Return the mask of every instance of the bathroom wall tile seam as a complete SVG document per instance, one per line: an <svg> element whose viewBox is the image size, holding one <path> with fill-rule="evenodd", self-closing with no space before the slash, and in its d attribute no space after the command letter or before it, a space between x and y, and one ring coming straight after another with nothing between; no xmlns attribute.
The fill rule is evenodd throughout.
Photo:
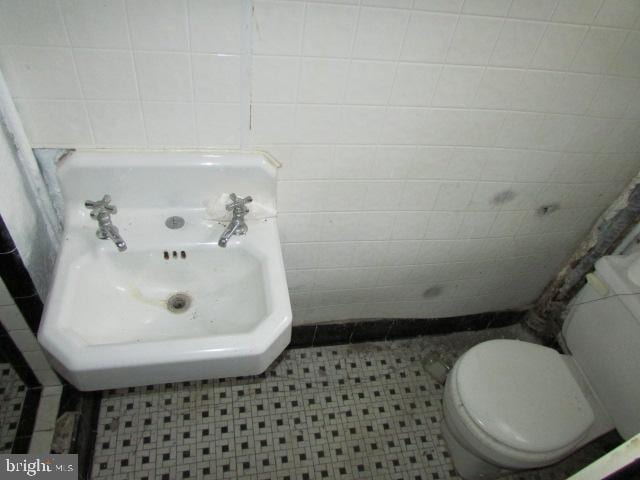
<svg viewBox="0 0 640 480"><path fill-rule="evenodd" d="M451 299L455 298L459 299L463 298L470 299L481 295L465 294L458 295L454 292L459 282L467 280L475 280L479 277L463 277L459 279L445 282L439 282L438 286L453 289L453 293L448 293L443 299L431 300L418 297L419 299L404 297L399 293L391 298L387 296L380 298L375 298L375 293L386 294L389 289L394 288L398 289L412 287L421 294L429 289L424 287L424 282L388 283L380 282L373 286L368 288L343 289L337 290L323 286L305 289L293 289L291 293L294 311L304 306L311 306L311 296L317 294L329 295L334 294L343 293L346 298L344 301L335 300L327 303L326 299L321 297L321 304L314 302L315 306L321 306L342 305L352 303L384 303L392 301L421 304L426 306L441 301L445 298ZM357 298L357 294L367 295L367 302L363 301L353 302L353 298ZM312 269L308 270L300 270L303 272L310 272L314 274L319 271L326 271L331 269ZM371 270L378 270L374 266Z"/></svg>
<svg viewBox="0 0 640 480"><path fill-rule="evenodd" d="M449 262L436 262L432 259L419 260L419 254L411 255L406 259L395 262L391 260L377 260L369 262L325 261L312 260L297 263L286 255L291 265L286 271L291 280L290 292L297 293L309 290L329 290L343 288L359 288L368 289L386 286L407 285L423 286L422 290L409 293L418 301L423 300L419 295L430 287L458 282L462 280L497 279L506 273L513 279L518 276L527 276L547 273L549 268L531 266L527 271L514 267L505 266L505 264L521 261L519 256L487 257L477 262L467 259L456 259ZM315 245L297 244L308 248L339 247L343 245ZM483 272L487 267L496 267L497 273L490 275ZM457 271L462 268L475 269L465 275ZM545 260L544 256L531 256L540 263ZM286 244L285 250L296 246L296 244ZM407 249L412 248L412 242L407 242ZM367 253L367 246L362 246L362 252ZM453 272L446 274L440 273L449 269ZM377 246L386 247L386 242L382 242ZM531 258L527 258L527 265L531 265ZM305 283L305 275L307 283L316 280L310 284Z"/></svg>
<svg viewBox="0 0 640 480"><path fill-rule="evenodd" d="M285 245L307 245L312 244L313 246L322 245L337 245L354 246L354 244L363 245L369 245L408 244L418 242L438 244L442 244L454 242L461 242L469 240L491 240L491 241L516 239L517 235L507 235L509 236L481 237L459 238L443 238L407 239L382 239L360 240L328 240L296 241L284 242ZM523 236L536 237L541 237L546 234L534 234L523 235ZM430 264L435 262L426 262L414 265Z"/></svg>
<svg viewBox="0 0 640 480"><path fill-rule="evenodd" d="M446 66L472 68L485 71L490 70L496 70L529 73L563 73L565 81L567 75L577 75L599 79L600 83L588 98L590 102L583 113L551 108L527 109L514 107L504 108L492 108L480 105L474 100L471 105L463 106L450 104L410 106L392 102L390 98L383 102L374 103L350 102L346 99L329 102L298 101L292 102L261 100L251 101L255 105L286 106L294 105L307 106L323 106L340 108L347 107L387 107L397 109L415 110L458 111L477 111L525 113L541 113L579 117L588 117L608 119L623 118L628 118L628 111L632 108L630 104L626 104L626 110L615 114L593 113L588 111L599 94L604 84L607 79L635 79L636 85L631 93L631 97L636 96L640 88L640 80L636 77L609 74L583 73L537 69L531 69L496 67L489 66L485 67L477 66L469 67L465 65L450 65L438 63L415 62L414 65ZM138 98L121 98L107 99L82 93L80 98L76 96L34 97L17 92L14 96L16 100L36 102L99 102L105 104L116 102L147 103L194 103L196 100L163 100L143 99L138 92ZM232 99L227 100L223 98L215 101L197 99L198 103L238 103ZM482 82L482 76L472 95L477 99ZM411 65L411 62L397 62L387 61L386 63L395 65L404 64ZM113 50L90 49L87 51L108 52ZM263 58L281 58L281 56L259 56ZM79 89L83 89L83 83L78 79ZM392 94L394 88L392 84L388 96ZM326 57L317 57L317 59L326 60ZM438 86L434 90L434 95L438 92ZM137 79L139 74L134 70ZM191 88L194 83L191 79ZM192 58L192 54L186 58Z"/></svg>
<svg viewBox="0 0 640 480"><path fill-rule="evenodd" d="M314 103L252 102L252 106L274 106L289 107L293 106L308 107L331 107L348 110L356 107L365 109L370 108L387 108L399 111L403 110L410 111L441 112L451 111L466 112L481 112L526 114L573 117L578 118L584 117L597 119L610 120L618 119L638 123L636 119L626 117L626 113L615 115L604 115L580 114L568 112L536 110L503 109L480 107L459 107L455 106L445 107L441 106L433 107L426 106L414 107L399 105L375 104L368 104ZM108 105L114 103L145 104L191 104L195 102L174 100L146 100L140 101L128 99L120 100L112 100L97 98L76 99L72 98L32 98L18 96L14 99L21 103L31 103L35 104L44 102L64 104L73 103L82 104L88 102ZM474 143L449 145L445 143L439 144L425 143L425 145L452 146L462 146L484 148L489 148L485 145L478 145ZM198 101L197 104L224 104L233 105L239 102L223 100L219 101ZM361 145L357 142L341 141L339 145ZM407 143L394 143L391 145L417 145L408 141ZM311 140L306 142L297 142L303 144L312 145L317 144ZM562 150L554 149L540 149L540 151L549 151L556 152ZM510 148L497 145L496 148ZM291 143L283 140L282 144Z"/></svg>
<svg viewBox="0 0 640 480"><path fill-rule="evenodd" d="M243 96L242 103L242 117L241 122L239 147L244 148L249 144L249 137L252 126L252 117L253 99L252 82L253 62L252 47L254 40L254 34L252 26L253 18L253 4L249 1L245 0L243 3L242 24L242 28L244 32L243 55L243 72L242 79L244 83L243 89L247 94ZM298 78L296 78L296 89L298 84Z"/></svg>
<svg viewBox="0 0 640 480"><path fill-rule="evenodd" d="M351 74L353 68L354 54L360 26L360 22L362 14L362 10L358 4L358 7L355 19L355 26L350 43L346 76L347 80ZM346 80L345 83L342 87L342 102L346 102L348 91L348 86ZM300 64L302 65L304 38L304 31L301 37L301 48L298 54L300 60ZM305 1L305 14L307 10L309 3ZM306 17L303 26L303 30L306 26ZM251 54L254 54L253 50Z"/></svg>
<svg viewBox="0 0 640 480"><path fill-rule="evenodd" d="M595 149L587 146L569 147L565 149L543 148L532 148L528 145L534 145L535 141L527 139L514 143L510 141L495 146L495 148L517 149L551 153L601 153L605 154L628 153L636 153L637 146L633 145L616 145L612 143L606 144L602 147ZM444 141L440 142L436 141L420 143L413 141L391 141L378 146L401 147L422 146L462 148L493 148L494 146L488 143L478 144L472 143ZM610 125L606 130L599 133L604 137L609 136L618 128L636 128L639 124L637 120L621 120L618 125ZM361 142L350 143L352 142L330 139L326 144L334 144L338 146L360 146ZM294 139L287 138L279 141L272 139L271 146L289 146ZM318 145L317 138L307 140L299 140L296 144L300 146L311 146ZM502 130L495 130L492 136L498 136L510 131L506 128ZM550 122L558 115L548 115L546 119ZM541 115L532 113L527 115L535 117ZM255 142L259 147L265 141ZM548 128L551 126L543 123L542 127ZM544 132L534 131L536 135ZM568 142L573 142L572 138Z"/></svg>
<svg viewBox="0 0 640 480"><path fill-rule="evenodd" d="M483 67L502 70L525 71L548 73L568 73L589 75L593 76L628 77L637 78L639 75L617 73L613 71L605 73L596 73L588 71L574 70L569 67L548 68L532 66L519 66L498 64L489 62L484 64L476 63L471 64L462 62L448 61L431 61L427 60L399 59L394 60L383 58L360 56L354 56L352 59L358 62L373 62L381 64L396 64L462 67L466 67L479 69ZM200 52L196 51L177 52L170 50L163 50L92 47L33 45L24 45L17 43L1 43L4 49L44 50L64 52L69 51L103 53L128 53L151 54L162 54L186 57L199 57L216 55L239 56L244 55L237 53L229 54L223 51ZM301 59L322 60L350 60L350 56L334 56L292 53L253 53L252 56L259 58ZM630 34L637 30L611 29L606 29L623 32ZM75 100L82 97L69 97ZM617 50L614 55L620 51Z"/></svg>
<svg viewBox="0 0 640 480"><path fill-rule="evenodd" d="M320 4L329 5L340 7L359 7L373 9L380 9L402 11L413 11L431 13L446 16L457 16L462 15L466 16L499 19L507 18L517 20L521 20L533 23L557 23L565 25L610 27L611 28L622 28L631 30L640 28L638 26L628 27L618 27L602 24L595 24L597 14L588 22L572 22L553 19L552 17L557 7L560 2L556 2L552 15L546 19L539 19L531 17L523 17L504 15L494 15L483 13L464 12L460 10L443 10L435 8L423 7L422 8L415 4L412 6L394 6L388 3L382 6L380 5L365 3L360 0L355 0L351 2L345 2L326 0L276 0L282 3L304 3L314 5ZM272 0L254 0L254 3L266 3ZM460 2L461 7L464 2ZM605 3L604 0L600 3Z"/></svg>
<svg viewBox="0 0 640 480"><path fill-rule="evenodd" d="M626 124L635 127L639 121L632 119L625 119L624 114L612 116L577 115L569 113L533 111L517 111L511 110L452 108L444 109L414 108L426 113L452 111L458 111L470 113L480 113L480 112L529 115L532 121L538 114L547 117L539 120L549 121L558 116L589 119L620 120L618 124L609 124L609 131L622 127ZM195 105L191 102L167 101L147 101L141 102L114 100L92 99L86 101L93 104L112 105L166 105ZM87 103L81 100L39 99L21 99L16 99L19 107L27 107L31 104L36 107L49 103L53 104L57 103L61 106L75 104L83 106ZM421 145L467 147L487 147L486 143L480 146L473 142L465 143L466 142L452 143L447 141L435 142L426 140ZM577 147L565 149L551 148L538 148L537 151L556 152L595 152L602 151L607 152L607 145L594 150ZM274 145L288 145L295 139L299 145L317 145L317 139L297 139L289 137L281 139L270 139ZM39 147L52 146L69 146L69 142L44 141L39 143ZM358 145L362 142L350 140L329 139L328 142L334 142L338 145ZM411 146L416 145L415 141L406 141L390 140L386 145ZM494 145L498 148L506 148L513 147L530 148L526 142L512 145ZM198 105L235 105L235 102L199 102ZM288 106L292 104L269 104L253 103L253 110L256 111L256 107L267 106ZM400 113L411 110L405 107L391 107ZM494 135L499 138L504 129L500 128L495 130ZM326 104L306 104L310 106L326 107ZM80 143L75 147L92 146L92 144ZM356 106L362 109L371 108L376 108L376 106ZM331 135L341 135L337 131ZM265 140L261 139L258 143L265 143ZM507 121L505 116L501 122ZM98 141L97 145L102 145Z"/></svg>
<svg viewBox="0 0 640 480"><path fill-rule="evenodd" d="M409 111L445 113L449 111L458 112L482 112L506 114L526 114L538 116L560 116L572 118L590 118L608 120L620 119L638 123L638 119L629 119L625 117L626 112L615 116L584 114L554 111L495 108L452 106L418 106L388 105L383 103L375 104L311 103L303 103L263 102L253 101L253 107L267 106L272 107L327 107L332 110L352 110L356 108L365 109L384 109L400 111ZM474 143L449 145L445 143L439 144L428 143L427 145L449 146L488 147L484 145L478 145ZM189 103L176 101L144 101L144 103ZM356 145L360 143L345 141L338 143L346 145ZM77 100L44 99L44 101L81 101ZM313 140L296 142L296 143L315 144ZM563 151L558 149L540 150L545 151ZM404 145L417 145L413 142L408 142ZM393 143L393 145L403 145L403 143ZM277 143L290 143L285 140ZM636 89L634 94L640 90ZM18 99L27 100L22 98Z"/></svg>
<svg viewBox="0 0 640 480"><path fill-rule="evenodd" d="M140 118L143 129L144 142L145 146L150 144L149 139L148 129L143 112L142 108L140 88L140 80L136 65L134 52L132 47L131 32L129 17L125 13L124 17L126 26L126 34L127 48L124 50L130 52L130 57L133 64L133 75L137 102L138 102ZM57 0L59 9L60 7L60 0Z"/></svg>
<svg viewBox="0 0 640 480"><path fill-rule="evenodd" d="M430 303L441 301L443 299L435 300L406 298L402 296L401 289L415 285L418 288L425 290L422 285L413 283L408 284L392 285L383 285L366 288L340 289L316 289L296 291L296 295L312 295L317 293L326 295L337 294L342 294L346 297L343 301L337 300L331 302L327 302L323 299L314 306L327 306L348 304L353 302L349 296L354 296L359 293L363 294L367 294L371 292L382 292L392 289L396 289L398 293L394 297L396 301L414 302L426 305ZM446 298L457 298L461 299L477 297L479 295L469 294L457 295L454 293L449 293ZM455 292L456 284L463 280L474 280L470 279L462 278L457 281L440 282L441 285L453 287ZM387 298L377 299L373 298L367 301L381 303L391 301ZM367 303L363 301L357 303Z"/></svg>
<svg viewBox="0 0 640 480"><path fill-rule="evenodd" d="M519 239L519 237L531 237L542 236L543 234L533 234L524 232L523 234L503 235L498 235L458 236L432 238L424 236L418 236L410 238L366 238L358 237L338 239L316 240L318 239L300 240L283 240L282 244L289 246L313 246L317 247L324 246L348 246L353 248L380 245L388 246L393 245L406 245L418 242L430 243L434 244L448 242L481 240L494 241L514 241ZM435 262L416 262L402 265L429 265ZM545 232L544 234L563 233L567 230L562 230ZM516 258L517 255L510 256L502 254L501 258Z"/></svg>
<svg viewBox="0 0 640 480"><path fill-rule="evenodd" d="M438 211L433 213L442 215L431 215L429 211L416 210L400 213L391 211L385 212L366 212L367 216L359 221L355 220L351 230L336 234L327 233L319 237L309 232L309 227L313 226L313 216L320 217L311 213L306 216L305 212L287 213L281 214L282 228L290 228L293 222L298 221L302 223L300 232L287 233L281 240L286 244L311 242L315 244L321 244L360 241L379 242L383 241L402 242L413 240L426 240L430 241L479 239L490 238L494 240L508 239L569 230L577 232L584 229L581 214L591 214L592 208L587 209L566 209L560 220L549 220L539 219L541 215L525 210L517 210L500 212L490 211ZM484 231L463 233L462 228L474 219L483 219L483 223L496 221L507 222L506 226L493 230L494 225L487 225ZM318 226L331 227L331 221L328 214L321 217ZM383 230L375 234L358 232L358 228L370 233L373 224L378 223ZM451 222L445 231L438 230L434 222L447 222ZM401 233L411 227L415 228L414 233ZM428 215L424 218L416 218L417 215ZM339 212L348 216L351 212ZM531 231L534 225L538 231ZM397 234L395 229L401 229Z"/></svg>
<svg viewBox="0 0 640 480"><path fill-rule="evenodd" d="M434 66L465 67L479 70L484 68L496 70L502 70L518 72L549 73L553 74L564 73L576 75L581 75L593 77L636 78L640 76L631 74L627 75L613 72L599 73L575 70L567 69L567 67L559 68L525 67L494 64L474 64L450 62L440 62L424 60L417 60L405 59L395 60L383 59L372 57L356 57L352 60L363 63L368 62L382 64L396 64L418 66ZM256 58L293 60L297 59L306 60L325 60L348 61L349 57L289 54L278 53L276 54L253 54L252 56ZM111 51L107 49L80 49L82 50ZM317 103L321 104L324 102L302 102L312 104ZM263 101L263 103L279 103L277 102ZM156 51L149 51L149 53L161 53ZM194 52L192 55L201 55Z"/></svg>
<svg viewBox="0 0 640 480"><path fill-rule="evenodd" d="M81 93L83 100L85 96L83 84L81 81L74 49L72 47L70 50L72 58L73 69L73 73ZM86 101L83 104L83 108L87 124L89 127L90 138L92 143L95 144L95 135ZM56 0L56 7L60 15L61 20L64 33L69 44L71 44L68 29L58 1Z"/></svg>
<svg viewBox="0 0 640 480"><path fill-rule="evenodd" d="M398 57L393 63L393 77L391 83L391 89L389 89L386 101L383 103L387 110L390 108L392 99L394 86L396 85L398 74L398 70L400 66L400 60ZM407 39L409 22L411 21L411 17L412 16L408 15L404 26L403 31L402 39L400 43L400 52L402 52L405 47L406 41ZM345 104L348 105L349 103L347 97L348 92L345 88ZM440 77L442 74L442 68L440 71ZM351 61L352 63L354 59L352 57ZM356 40L357 38L357 30L356 32ZM436 90L434 90L434 96ZM358 22L360 20L358 17ZM362 11L360 8L360 12Z"/></svg>
<svg viewBox="0 0 640 480"><path fill-rule="evenodd" d="M474 260L470 258L460 258L450 261L440 262L432 258L420 260L420 253L415 253L407 258L400 260L388 260L380 259L372 260L371 263L355 262L351 259L330 262L328 259L323 262L309 258L303 265L297 265L293 262L287 273L305 271L317 269L327 273L334 272L338 275L348 268L358 270L350 273L362 273L363 269L368 268L387 273L390 267L403 267L407 269L414 267L423 269L451 267L462 268L463 264L469 268L482 266L484 264L494 264L498 262L522 261L523 257L515 255L487 255L481 260ZM366 242L329 242L320 244L316 243L291 243L285 244L285 258L288 258L288 248L293 247L317 248L325 246L332 247L343 247L347 250L353 248L353 244L358 243L360 248L364 250L371 246L388 247L392 242L386 241L375 242L368 241ZM436 244L443 245L456 243L448 240L430 241L413 240L393 242L398 246L412 247L417 243L423 245ZM451 273L449 277L444 277L442 283L462 278L487 278L486 274L469 273L467 277L459 273ZM425 271L423 277L417 276L416 280L406 280L405 283L425 283L424 277L428 278L429 271ZM542 260L542 254L528 256L524 259L535 259ZM466 239L458 242L473 242L475 239ZM415 277L415 273L407 272L406 275L411 275ZM544 241L544 235L540 235L540 240ZM513 271L518 271L518 267L512 267ZM495 241L500 239L493 238L488 240ZM506 240L513 240L510 236ZM544 269L542 266L537 269Z"/></svg>
<svg viewBox="0 0 640 480"><path fill-rule="evenodd" d="M501 214L524 212L532 215L537 213L539 217L545 216L533 209L524 207L495 209L485 208L466 208L462 206L457 209L452 208L448 209L430 208L425 203L418 208L408 209L401 208L396 210L391 208L382 211L376 208L369 208L363 203L354 204L351 209L336 210L330 207L323 207L320 201L304 208L286 207L284 205L280 213L282 219L302 219L312 221L314 218L324 220L327 215L341 215L356 212L362 212L372 216L376 216L380 219L387 215L393 215L397 220L401 220L401 215L408 215L418 213L450 214L450 218L457 214L467 213L467 219L473 214ZM602 210L607 206L602 203L593 203L581 208L571 205L563 205L565 218L570 210L578 214L584 213L598 207ZM561 220L557 216L554 218L531 218L527 221L534 221L541 226L548 225L553 225ZM353 219L352 226L356 223L370 220L362 216ZM549 204L555 208L559 208L560 203L553 202ZM397 235L394 239L399 240L408 238ZM312 216L307 218L301 217L302 213ZM392 232L382 232L378 235L385 235ZM345 232L342 239L351 234ZM613 199L610 195L604 199ZM323 237L317 241L326 241ZM453 183L454 188L460 186ZM519 230L512 233L519 234ZM420 221L429 221L426 218ZM380 238L372 238L373 241ZM579 218L573 219L578 222ZM432 200L431 205L436 201ZM502 236L498 234L493 236Z"/></svg>
<svg viewBox="0 0 640 480"><path fill-rule="evenodd" d="M538 181L511 180L507 179L501 180L456 179L445 177L435 177L413 178L406 175L404 176L388 178L372 177L359 177L352 179L325 177L327 178L291 178L281 179L279 182L284 184L305 183L309 184L314 183L324 184L345 183L368 183L381 184L398 182L406 180L409 183L432 183L436 184L449 183L462 183L466 184L487 183L505 183L521 185L535 185L542 186L550 184L569 185L607 185L614 181L573 181L562 180L542 182ZM442 145L443 148L457 148L453 146ZM317 146L313 145L305 144L305 146ZM333 212L339 212L342 210L336 210ZM576 153L584 153L582 152L573 152Z"/></svg>
<svg viewBox="0 0 640 480"><path fill-rule="evenodd" d="M330 271L339 271L347 267L360 268L367 267L371 268L398 267L412 267L457 266L461 263L475 263L468 259L460 258L446 262L434 262L433 259L417 260L419 253L414 254L412 259L399 260L395 259L383 260L385 259L367 260L355 263L353 259L336 260L332 261L326 258L322 261L314 259L307 259L303 265L296 265L288 256L289 248L294 247L316 248L327 247L341 247L345 250L360 248L365 251L370 247L377 247L388 248L392 243L400 247L406 246L410 247L418 243L425 246L434 246L459 242L471 242L481 240L497 241L501 238L484 238L474 239L470 238L456 241L448 240L437 240L433 241L425 240L389 241L362 241L340 242L308 242L284 243L285 260L289 260L291 264L286 271L300 271L312 268L323 268ZM515 260L521 257L514 255L496 255L487 255L481 260L475 261L478 263L499 260L504 261ZM540 242L545 240L545 234L536 236L529 236L534 238L539 237ZM511 241L513 237L502 238ZM540 255L532 255L538 257Z"/></svg>
<svg viewBox="0 0 640 480"><path fill-rule="evenodd" d="M294 97L296 105L299 102L301 78L302 74L302 62L298 60L298 65L296 70L295 92ZM257 103L254 99L254 92L251 87L253 84L253 64L252 69L249 74L250 78L249 84L250 88L249 88L252 106ZM308 5L305 1L304 5L303 16L303 25L306 25ZM301 35L299 41L298 56L303 49L304 35ZM253 43L254 39L252 36L252 41L250 45L249 56L253 58ZM253 31L253 23L255 20L252 12L250 29ZM355 41L355 33L352 40L351 49L353 49L353 44ZM250 136L250 131L248 133L247 141ZM350 67L350 60L347 69L347 71ZM254 3L252 0L252 10Z"/></svg>
<svg viewBox="0 0 640 480"><path fill-rule="evenodd" d="M383 6L372 3L365 3L361 0L354 0L349 2L328 0L280 0L284 2L303 2L312 4L316 4L320 3L337 6L367 6L373 8L383 8L391 10L413 10L436 13L444 15L458 15L475 16L491 18L508 18L544 23L549 22L572 25L584 25L609 26L605 24L595 24L598 14L606 2L605 0L601 0L590 20L585 22L572 22L559 20L554 18L560 5L560 1L555 2L553 11L547 19L539 19L531 17L521 16L508 16L512 6L512 1L507 5L505 14L501 16L484 13L465 12L463 6L465 2L458 2L458 8L448 10L425 6L420 7L418 0L414 2L409 6L394 6L388 3ZM629 28L634 29L639 28L636 21L636 26ZM259 2L268 0L256 0Z"/></svg>
<svg viewBox="0 0 640 480"><path fill-rule="evenodd" d="M307 148L312 147L337 149L350 147L373 148L381 149L386 147L393 148L431 149L435 150L445 148L467 150L471 149L478 150L493 150L513 152L522 151L530 152L563 154L568 155L574 153L584 153L582 152L570 152L537 148L516 147L496 145L493 146L481 145L433 144L420 144L410 143L405 145L401 144L393 144L389 145L385 144L373 145L369 143L357 142L345 144L330 144L318 142L316 143L307 143L303 144L297 143L283 143L278 145L278 147L286 147L293 148L300 147ZM274 147L276 145L264 144L253 145L254 149ZM539 112L510 112L513 113L536 113L539 117ZM611 118L602 117L605 119L611 120ZM603 152L613 154L616 152ZM604 153L602 152L591 152L594 153ZM577 114L573 116L579 117ZM569 117L569 114L564 115Z"/></svg>
<svg viewBox="0 0 640 480"><path fill-rule="evenodd" d="M617 192L624 185L620 182L568 184L564 182L522 183L506 181L497 182L452 180L436 181L428 179L417 181L399 179L392 181L357 181L336 183L307 181L290 181L280 187L280 194L282 198L280 215L308 213L320 219L320 215L333 214L342 214L357 211L373 214L399 214L415 212L450 213L460 212L471 213L535 212L544 217L533 204L550 205L576 211L587 208L598 207L603 208L614 199ZM531 187L526 203L512 206L501 204L495 198L506 192L519 192L518 187ZM366 188L371 185L378 186L391 186L398 196L391 205L385 206L367 203L374 200L370 194L378 195L386 190ZM417 205L412 205L406 189L412 185L419 188L426 193L426 188L431 188L431 196ZM445 201L448 187L466 190L466 196L454 206L450 205L438 206ZM294 197L306 188L313 188L317 186L324 188L310 193L304 204L297 204ZM353 190L339 208L340 200L329 200L323 197L326 193L345 194L345 189ZM600 199L588 198L580 191L589 188L602 192ZM558 195L553 189L562 188L569 191L563 195ZM487 187L491 200L485 200L486 196L482 187ZM362 221L362 216L352 221ZM551 220L552 216L542 220Z"/></svg>

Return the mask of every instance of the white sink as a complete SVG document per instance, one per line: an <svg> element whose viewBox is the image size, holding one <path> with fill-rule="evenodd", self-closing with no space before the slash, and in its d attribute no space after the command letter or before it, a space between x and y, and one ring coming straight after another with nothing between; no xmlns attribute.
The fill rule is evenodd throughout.
<svg viewBox="0 0 640 480"><path fill-rule="evenodd" d="M65 203L65 235L38 338L57 370L78 389L91 390L220 377L261 374L290 342L291 312L275 215L275 165L260 154L171 152L162 153L78 151L65 159L57 170ZM254 197L246 219L248 234L232 237L225 249L216 243L225 227L211 207L223 193ZM96 238L97 221L91 219L83 201L99 199L108 193L119 211L111 217L128 247L120 253L112 241ZM165 224L167 217L182 216L184 227L170 230Z"/></svg>

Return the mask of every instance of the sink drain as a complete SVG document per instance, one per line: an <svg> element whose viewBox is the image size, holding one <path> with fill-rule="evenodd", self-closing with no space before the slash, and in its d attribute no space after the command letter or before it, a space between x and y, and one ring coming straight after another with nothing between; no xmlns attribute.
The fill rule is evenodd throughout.
<svg viewBox="0 0 640 480"><path fill-rule="evenodd" d="M165 224L167 228L172 229L178 229L183 227L185 223L185 219L179 216L171 216L166 219Z"/></svg>
<svg viewBox="0 0 640 480"><path fill-rule="evenodd" d="M191 302L191 297L184 293L178 293L171 296L167 301L167 306L168 310L174 313L182 313L189 309Z"/></svg>

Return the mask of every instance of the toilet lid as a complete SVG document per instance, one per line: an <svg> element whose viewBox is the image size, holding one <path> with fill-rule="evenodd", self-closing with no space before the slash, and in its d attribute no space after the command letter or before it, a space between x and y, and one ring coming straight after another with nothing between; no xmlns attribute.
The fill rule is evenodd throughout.
<svg viewBox="0 0 640 480"><path fill-rule="evenodd" d="M479 344L465 353L458 363L456 384L463 406L475 423L488 435L504 445L528 452L543 453L561 449L578 442L594 420L593 412L567 365L555 350L535 344L513 340L494 340Z"/></svg>

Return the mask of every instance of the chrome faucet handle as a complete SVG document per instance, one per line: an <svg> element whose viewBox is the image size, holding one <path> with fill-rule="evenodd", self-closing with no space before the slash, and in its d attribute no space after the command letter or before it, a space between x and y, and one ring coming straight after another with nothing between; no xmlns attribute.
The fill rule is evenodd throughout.
<svg viewBox="0 0 640 480"><path fill-rule="evenodd" d="M231 203L227 204L226 207L227 211L231 211L235 209L240 209L241 207L244 211L244 213L248 213L249 210L246 208L246 204L252 202L252 196L247 196L243 198L239 197L234 193L231 193L229 197L230 197Z"/></svg>
<svg viewBox="0 0 640 480"><path fill-rule="evenodd" d="M111 195L105 194L101 200L93 201L89 200L85 201L85 207L92 209L90 214L91 218L96 219L100 215L105 213L112 214L117 213L117 207L114 205L110 205L111 199Z"/></svg>

